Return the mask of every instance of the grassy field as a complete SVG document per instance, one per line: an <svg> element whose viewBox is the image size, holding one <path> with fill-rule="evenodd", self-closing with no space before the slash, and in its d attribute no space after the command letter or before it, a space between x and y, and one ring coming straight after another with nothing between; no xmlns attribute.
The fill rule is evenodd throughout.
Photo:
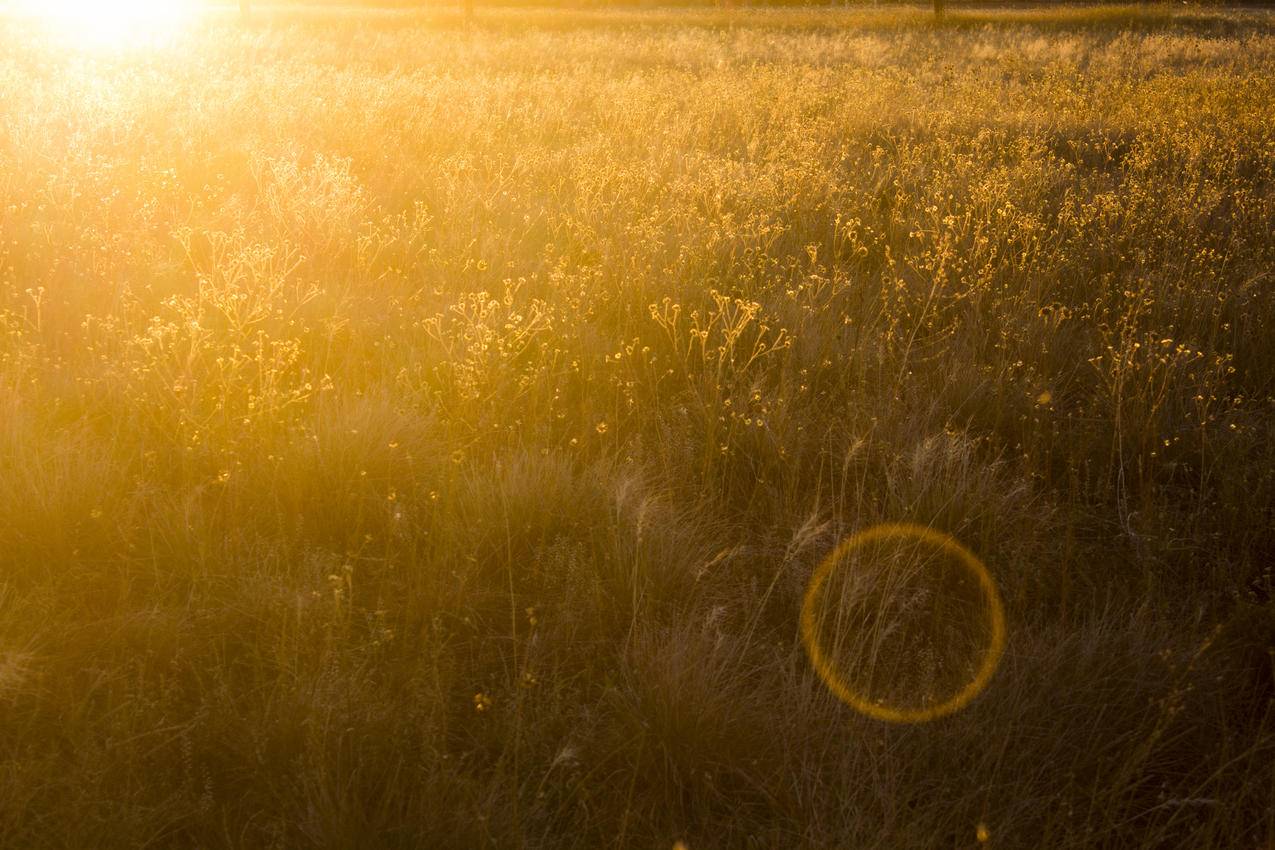
<svg viewBox="0 0 1275 850"><path fill-rule="evenodd" d="M1275 237L1275 18L1271 13L1124 7L951 13L938 25L925 10L483 11L472 28L446 13L259 10L247 28L224 15L161 46L87 50L0 17L0 847L671 848L1165 847L1275 847L1275 603ZM839 539L877 523L908 521L948 532L984 559L1005 600L1009 646L991 685L963 711L930 724L890 725L853 713L812 672L797 631L804 587Z"/></svg>

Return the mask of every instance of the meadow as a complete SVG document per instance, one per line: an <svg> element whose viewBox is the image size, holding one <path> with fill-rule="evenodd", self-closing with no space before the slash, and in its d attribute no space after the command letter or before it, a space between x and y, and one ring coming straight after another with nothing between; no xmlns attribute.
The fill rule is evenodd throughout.
<svg viewBox="0 0 1275 850"><path fill-rule="evenodd" d="M953 10L939 23L924 9L481 10L473 26L452 12L258 9L246 26L227 13L148 47L79 47L0 15L0 847L646 848L1275 847L1275 577L1275 19L1270 12L1163 6ZM927 724L889 724L852 712L813 673L797 632L803 591L817 565L848 533L905 520L948 532L985 561L1005 600L1008 650L989 686L962 711Z"/></svg>

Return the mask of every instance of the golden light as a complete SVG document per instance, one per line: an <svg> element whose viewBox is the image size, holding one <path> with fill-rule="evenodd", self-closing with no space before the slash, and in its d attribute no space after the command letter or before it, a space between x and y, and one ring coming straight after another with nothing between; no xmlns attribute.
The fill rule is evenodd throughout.
<svg viewBox="0 0 1275 850"><path fill-rule="evenodd" d="M13 5L18 14L31 19L47 28L51 37L81 46L107 48L141 46L159 44L177 34L188 25L195 11L195 0L16 0Z"/></svg>

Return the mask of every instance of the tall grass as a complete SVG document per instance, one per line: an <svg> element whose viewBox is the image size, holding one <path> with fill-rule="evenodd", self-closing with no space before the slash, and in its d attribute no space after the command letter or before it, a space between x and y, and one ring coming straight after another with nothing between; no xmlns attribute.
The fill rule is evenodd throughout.
<svg viewBox="0 0 1275 850"><path fill-rule="evenodd" d="M1000 847L1259 847L1275 838L1271 572L1275 402L1275 43L1268 14L1115 10L952 13L941 27L919 12L886 9L851 12L489 12L474 29L418 14L256 13L247 29L219 19L164 50L83 53L35 38L19 21L0 21L0 845L11 847L709 847L972 847L980 822ZM988 562L1010 611L1010 651L987 692L958 715L922 727L888 727L850 713L810 672L796 629L803 589L815 566L846 534L882 521L912 521L951 533Z"/></svg>

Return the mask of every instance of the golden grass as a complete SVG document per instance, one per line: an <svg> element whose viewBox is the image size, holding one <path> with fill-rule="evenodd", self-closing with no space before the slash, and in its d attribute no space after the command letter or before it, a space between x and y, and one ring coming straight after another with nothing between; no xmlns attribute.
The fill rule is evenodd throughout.
<svg viewBox="0 0 1275 850"><path fill-rule="evenodd" d="M0 847L136 847L813 847L1063 847L1259 847L1275 835L1270 659L1275 338L1275 43L1269 13L1124 8L952 11L942 26L917 10L484 11L473 29L444 14L261 10L246 29L225 15L166 49L75 52L0 20ZM889 728L853 714L824 689L802 655L796 620L810 573L844 535L886 520L949 532L987 563L1006 599L1011 643L990 688L961 713L928 726Z"/></svg>

